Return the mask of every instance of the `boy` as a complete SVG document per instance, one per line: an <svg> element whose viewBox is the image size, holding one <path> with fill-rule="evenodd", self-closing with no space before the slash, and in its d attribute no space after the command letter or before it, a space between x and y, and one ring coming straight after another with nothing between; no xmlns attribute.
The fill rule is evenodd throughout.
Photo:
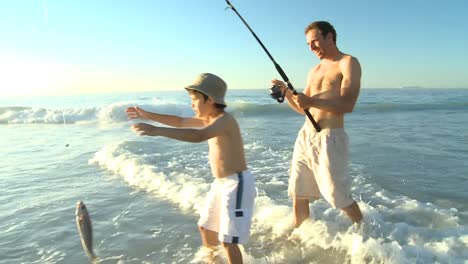
<svg viewBox="0 0 468 264"><path fill-rule="evenodd" d="M203 73L197 77L194 83L184 88L189 92L192 102L192 107L196 116L189 118L148 112L136 107L127 108L127 114L131 119L140 118L158 122L177 128L158 127L143 123L133 124L131 129L138 135L161 136L183 141L194 142L208 141L209 149L209 159L212 173L215 178L207 197L207 203L200 216L198 224L203 246L213 251L221 241L223 245L230 263L242 263L242 257L241 252L237 244L246 242L249 236L249 231L251 223L254 201L256 194L253 175L247 170L242 139L239 127L235 119L229 114L224 111L226 104L224 100L226 89L226 83L216 75L208 73ZM197 126L201 129L193 129Z"/></svg>

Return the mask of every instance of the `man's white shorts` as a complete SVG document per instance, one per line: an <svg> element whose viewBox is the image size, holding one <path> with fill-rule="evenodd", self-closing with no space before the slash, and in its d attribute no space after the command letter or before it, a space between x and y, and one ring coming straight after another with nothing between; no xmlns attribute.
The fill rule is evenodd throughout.
<svg viewBox="0 0 468 264"><path fill-rule="evenodd" d="M351 195L351 180L348 174L348 162L349 164L348 149L349 139L343 128L324 129L319 133L305 124L298 134L293 153L293 159L291 163L289 185L288 191L290 196L294 198L305 199L317 199L322 195L334 208L343 208L351 205L354 201Z"/></svg>
<svg viewBox="0 0 468 264"><path fill-rule="evenodd" d="M254 202L256 195L255 183L254 178L250 171L246 170L223 178L216 178L212 184L207 196L206 206L201 211L198 225L204 228L218 233L218 238L220 242L231 243L238 243L242 244L246 243L249 238Z"/></svg>

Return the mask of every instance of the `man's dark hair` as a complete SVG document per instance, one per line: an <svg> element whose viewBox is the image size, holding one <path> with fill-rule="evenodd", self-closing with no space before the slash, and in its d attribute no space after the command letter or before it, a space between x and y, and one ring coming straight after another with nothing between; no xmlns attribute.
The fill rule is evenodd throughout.
<svg viewBox="0 0 468 264"><path fill-rule="evenodd" d="M189 90L189 91L194 93L198 93L202 95L204 99L204 101L205 103L208 99L210 97L205 94L199 91L195 90ZM228 106L221 104L216 103L214 104L215 108L222 110L223 110Z"/></svg>
<svg viewBox="0 0 468 264"><path fill-rule="evenodd" d="M326 37L329 32L330 34L331 32L334 43L336 44L337 34L334 28L329 22L325 21L315 21L307 26L305 29L305 34L307 34L310 30L315 29L317 29L321 34L324 38Z"/></svg>

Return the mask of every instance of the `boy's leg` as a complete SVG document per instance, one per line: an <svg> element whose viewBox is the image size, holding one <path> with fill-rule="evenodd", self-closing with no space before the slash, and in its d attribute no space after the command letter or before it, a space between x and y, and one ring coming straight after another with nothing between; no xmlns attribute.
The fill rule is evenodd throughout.
<svg viewBox="0 0 468 264"><path fill-rule="evenodd" d="M202 241L202 244L204 248L204 261L207 263L216 263L217 255L218 237L218 233L207 229L201 226L198 226Z"/></svg>
<svg viewBox="0 0 468 264"><path fill-rule="evenodd" d="M362 214L360 209L357 203L354 201L352 204L346 207L342 208L342 209L353 222L359 223L362 219Z"/></svg>
<svg viewBox="0 0 468 264"><path fill-rule="evenodd" d="M237 244L231 243L227 243L223 242L223 244L226 254L228 258L229 264L241 264L243 263L242 256L241 252Z"/></svg>
<svg viewBox="0 0 468 264"><path fill-rule="evenodd" d="M217 246L219 242L218 239L218 233L207 229L201 226L198 226L200 233L202 241L203 246L210 248L215 247Z"/></svg>
<svg viewBox="0 0 468 264"><path fill-rule="evenodd" d="M302 224L302 222L305 220L310 217L309 203L309 199L305 199L293 198L294 223L296 229L297 228Z"/></svg>

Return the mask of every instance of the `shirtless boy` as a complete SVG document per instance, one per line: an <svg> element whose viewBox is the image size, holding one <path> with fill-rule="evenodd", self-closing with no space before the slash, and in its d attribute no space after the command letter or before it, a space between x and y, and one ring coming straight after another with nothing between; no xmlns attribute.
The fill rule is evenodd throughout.
<svg viewBox="0 0 468 264"><path fill-rule="evenodd" d="M352 112L358 97L360 89L361 69L358 60L350 55L342 53L336 46L336 32L332 25L325 21L317 21L307 26L305 32L307 43L311 51L321 60L319 64L312 68L308 74L307 83L303 93L299 93L295 96L290 92L286 91L286 97L291 108L300 114L304 114L304 109L308 109L321 128L321 132L317 132L307 118L296 139L291 167L288 192L293 200L294 222L297 228L310 215L309 201L319 199L321 195L333 208L341 208L353 222L361 222L362 215L358 205L351 196L348 172L348 137L344 129L344 114ZM279 85L283 92L287 89L285 82L274 79L271 84Z"/></svg>
<svg viewBox="0 0 468 264"><path fill-rule="evenodd" d="M193 83L185 88L189 93L192 101L192 106L195 117L182 117L148 112L138 107L131 107L126 110L130 119L139 118L158 122L172 127L159 127L144 123L132 124L132 129L137 135L162 136L178 140L190 142L208 141L209 149L209 161L214 179L207 197L207 202L201 213L198 224L203 246L213 252L220 242L223 244L229 263L242 263L242 255L238 245L244 243L248 240L256 191L254 185L254 177L247 168L242 139L238 123L230 114L224 111L226 105L224 98L227 86L223 80L214 74L204 73L197 77Z"/></svg>

